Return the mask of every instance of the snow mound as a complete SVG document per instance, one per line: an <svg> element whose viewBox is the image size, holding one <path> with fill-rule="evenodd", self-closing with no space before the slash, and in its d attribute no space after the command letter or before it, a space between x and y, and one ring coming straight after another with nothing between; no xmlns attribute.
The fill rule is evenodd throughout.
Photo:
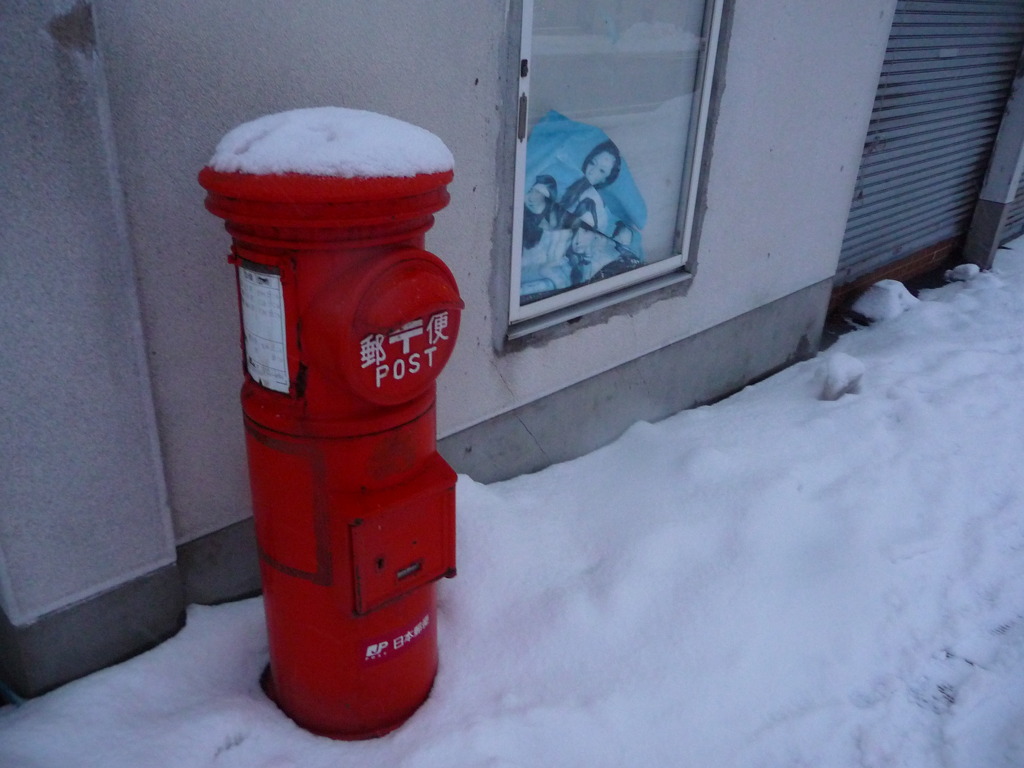
<svg viewBox="0 0 1024 768"><path fill-rule="evenodd" d="M819 370L819 374L822 384L820 399L830 401L837 400L845 394L855 394L860 392L861 382L865 369L865 364L860 360L843 352L837 352L828 356Z"/></svg>
<svg viewBox="0 0 1024 768"><path fill-rule="evenodd" d="M855 302L851 308L854 312L873 322L893 319L917 304L919 300L910 293L903 284L895 280L888 279L882 280L868 288Z"/></svg>
<svg viewBox="0 0 1024 768"><path fill-rule="evenodd" d="M945 272L944 277L947 282L964 282L972 280L980 274L980 268L975 264L961 264Z"/></svg>
<svg viewBox="0 0 1024 768"><path fill-rule="evenodd" d="M391 117L367 111L336 107L298 109L264 116L236 127L221 139L208 165L217 171L262 174L302 173L311 175L350 178L385 177L410 177L422 173L437 173L452 170L454 165L453 155L440 138L425 129Z"/></svg>

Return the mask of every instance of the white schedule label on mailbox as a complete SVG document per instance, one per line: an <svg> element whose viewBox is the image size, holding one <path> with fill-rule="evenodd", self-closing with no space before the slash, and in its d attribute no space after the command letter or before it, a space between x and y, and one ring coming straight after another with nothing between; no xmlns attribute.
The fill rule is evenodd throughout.
<svg viewBox="0 0 1024 768"><path fill-rule="evenodd" d="M242 310L242 320L247 370L252 377L263 386L275 391L287 393L289 389L284 301L280 275L253 270L239 266L239 280Z"/></svg>

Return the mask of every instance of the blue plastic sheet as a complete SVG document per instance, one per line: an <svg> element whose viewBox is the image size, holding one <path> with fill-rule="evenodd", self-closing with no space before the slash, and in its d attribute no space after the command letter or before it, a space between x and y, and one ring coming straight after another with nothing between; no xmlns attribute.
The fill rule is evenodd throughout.
<svg viewBox="0 0 1024 768"><path fill-rule="evenodd" d="M520 301L524 304L634 269L644 263L641 233L647 218L646 205L618 148L605 132L594 126L572 120L552 110L533 128L527 143L525 201Z"/></svg>

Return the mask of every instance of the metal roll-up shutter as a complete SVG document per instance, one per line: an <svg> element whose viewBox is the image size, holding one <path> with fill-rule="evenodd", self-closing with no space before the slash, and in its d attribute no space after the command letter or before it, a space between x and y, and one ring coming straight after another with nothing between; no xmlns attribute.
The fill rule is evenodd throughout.
<svg viewBox="0 0 1024 768"><path fill-rule="evenodd" d="M1024 3L1017 0L900 0L897 5L842 248L836 284L843 285L924 248L964 234L969 224L1024 41Z"/></svg>
<svg viewBox="0 0 1024 768"><path fill-rule="evenodd" d="M1024 181L1018 185L1014 200L1011 203L1007 211L1007 216L1000 239L1000 244L1003 244L1024 234Z"/></svg>

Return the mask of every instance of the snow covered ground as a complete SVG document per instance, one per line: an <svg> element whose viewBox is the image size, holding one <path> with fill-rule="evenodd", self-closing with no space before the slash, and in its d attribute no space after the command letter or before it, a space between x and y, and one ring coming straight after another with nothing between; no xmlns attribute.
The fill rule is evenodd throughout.
<svg viewBox="0 0 1024 768"><path fill-rule="evenodd" d="M882 321L842 337L830 350L718 404L688 411L657 424L637 424L612 446L542 472L486 487L462 476L459 487L459 578L440 584L441 667L432 697L402 729L380 740L348 744L315 737L297 728L263 696L256 680L267 659L260 600L191 609L185 630L151 652L0 714L0 764L6 768L195 768L206 766L249 768L608 766L1011 768L1024 764L1024 244L1000 253L992 273L959 272L957 281L909 300L890 284L870 300Z"/></svg>

